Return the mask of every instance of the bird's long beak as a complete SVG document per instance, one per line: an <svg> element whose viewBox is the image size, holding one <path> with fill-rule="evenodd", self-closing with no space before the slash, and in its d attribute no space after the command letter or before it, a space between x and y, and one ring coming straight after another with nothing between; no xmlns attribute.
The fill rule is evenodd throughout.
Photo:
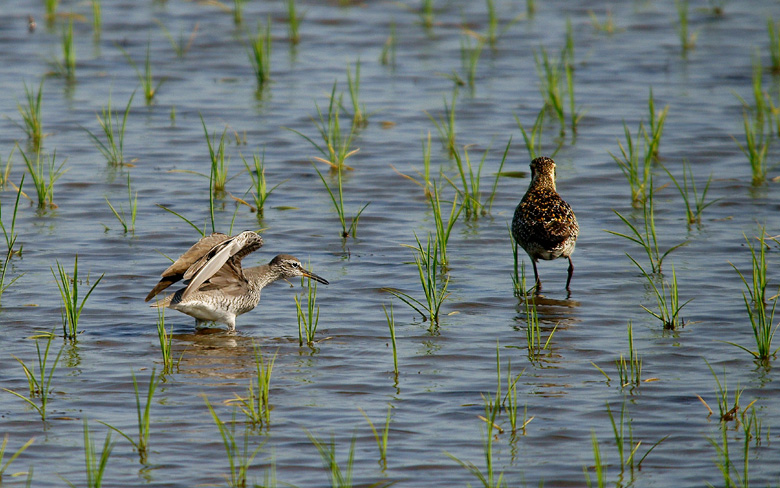
<svg viewBox="0 0 780 488"><path fill-rule="evenodd" d="M329 282L325 279L312 272L307 271L303 269L302 273L304 277L307 277L313 279L318 282L329 286Z"/></svg>

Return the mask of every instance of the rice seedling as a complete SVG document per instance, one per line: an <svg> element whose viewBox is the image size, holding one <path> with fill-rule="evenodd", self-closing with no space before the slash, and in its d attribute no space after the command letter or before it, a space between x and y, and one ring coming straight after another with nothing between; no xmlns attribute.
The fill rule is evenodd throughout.
<svg viewBox="0 0 780 488"><path fill-rule="evenodd" d="M93 35L96 40L99 39L102 28L102 17L101 0L91 0L91 4L93 17Z"/></svg>
<svg viewBox="0 0 780 488"><path fill-rule="evenodd" d="M485 459L485 470L484 472L472 462L462 460L445 450L446 455L477 478L482 486L486 488L498 488L507 487L508 485L504 478L504 472L496 473L493 457L493 445L494 435L493 430L498 428L495 423L500 407L499 401L492 402L489 398L485 398L485 416L483 419L486 425L485 434L483 441L483 448Z"/></svg>
<svg viewBox="0 0 780 488"><path fill-rule="evenodd" d="M307 436L317 449L320 455L324 467L328 474L330 482L330 486L334 488L352 488L352 483L353 467L356 436L353 436L350 446L346 467L343 471L336 458L336 451L335 442L333 438L327 443L319 439L313 434L307 430L305 430ZM373 486L382 486L382 484L372 485Z"/></svg>
<svg viewBox="0 0 780 488"><path fill-rule="evenodd" d="M513 377L511 373L511 359L508 364L507 379L507 391L504 397L502 404L510 422L511 432L513 439L519 433L525 435L527 426L534 418L534 416L528 417L527 404L524 409L522 418L519 417L519 404L517 398L517 384L523 372Z"/></svg>
<svg viewBox="0 0 780 488"><path fill-rule="evenodd" d="M678 16L678 24L677 29L683 53L685 53L694 47L698 33L689 31L689 7L688 0L675 0L675 5Z"/></svg>
<svg viewBox="0 0 780 488"><path fill-rule="evenodd" d="M433 0L422 0L421 8L419 13L420 21L426 30L429 30L434 24L434 15Z"/></svg>
<svg viewBox="0 0 780 488"><path fill-rule="evenodd" d="M92 285L80 303L79 296L78 255L76 255L74 261L74 267L72 276L68 274L64 267L57 260L57 274L55 274L54 269L50 268L59 289L62 301L63 336L67 339L75 341L78 333L78 322L84 306L89 297L106 274L102 274ZM89 282L85 283L88 287Z"/></svg>
<svg viewBox="0 0 780 488"><path fill-rule="evenodd" d="M731 342L726 342L751 354L755 359L764 362L775 356L780 347L772 349L772 340L780 324L774 325L774 313L780 294L776 294L771 300L772 305L771 310L767 311L766 287L768 282L767 275L767 268L765 252L766 248L766 235L765 228L761 227L757 241L758 251L749 239L745 236L752 258L752 282L749 283L741 271L734 265L730 263L740 277L748 292L743 292L743 297L756 344L756 351L752 350L747 347Z"/></svg>
<svg viewBox="0 0 780 488"><path fill-rule="evenodd" d="M680 316L681 309L686 306L693 298L689 299L680 305L679 294L675 270L672 265L672 280L668 285L661 275L657 277L661 281L659 286L655 284L656 278L652 273L646 272L639 263L627 254L629 258L639 269L650 285L656 298L658 308L657 312L639 304L644 310L661 321L663 325L664 329L674 330L685 325L684 319Z"/></svg>
<svg viewBox="0 0 780 488"><path fill-rule="evenodd" d="M651 179L651 164L652 160L650 152L646 150L641 165L639 161L639 149L635 144L627 124L623 123L626 142L626 146L619 140L617 141L622 157L617 156L608 151L610 155L620 168L630 185L632 198L632 204L635 208L644 203L648 195L647 187ZM644 125L640 122L638 132L640 135L645 132Z"/></svg>
<svg viewBox="0 0 780 488"><path fill-rule="evenodd" d="M248 54L258 86L258 90L262 89L266 83L270 80L271 52L272 47L271 38L270 17L264 27L258 22L257 32L255 36L250 36L249 41L249 49Z"/></svg>
<svg viewBox="0 0 780 488"><path fill-rule="evenodd" d="M105 137L105 143L92 132L87 129L84 129L89 135L96 147L111 165L121 165L125 163L123 149L125 131L127 119L135 92L133 92L126 106L120 123L118 114L112 110L111 97L109 96L108 106L102 109L102 116L97 113L97 119Z"/></svg>
<svg viewBox="0 0 780 488"><path fill-rule="evenodd" d="M493 48L497 41L511 26L522 18L522 15L519 15L507 22L503 28L499 30L499 16L496 10L494 0L486 0L486 7L488 16L487 31L485 37Z"/></svg>
<svg viewBox="0 0 780 488"><path fill-rule="evenodd" d="M429 232L425 248L415 233L417 247L409 246L415 253L414 257L424 295L425 303L414 298L410 295L390 288L388 291L420 314L423 320L430 320L432 327L438 325L440 309L443 302L449 295L447 288L449 281L449 275L444 275L442 284L437 268L440 262L440 253L437 240L432 238Z"/></svg>
<svg viewBox="0 0 780 488"><path fill-rule="evenodd" d="M220 194L225 191L227 179L229 160L225 155L225 151L227 126L223 131L217 144L217 133L210 137L202 115L201 120L208 148L211 165L210 166L210 179L212 194Z"/></svg>
<svg viewBox="0 0 780 488"><path fill-rule="evenodd" d="M529 154L530 161L544 154L554 157L563 145L563 140L560 140L558 146L551 152L542 150L542 135L545 109L543 108L538 114L529 133L523 125L516 114L515 119L523 136L526 148Z"/></svg>
<svg viewBox="0 0 780 488"><path fill-rule="evenodd" d="M110 202L107 197L105 197L106 201L114 215L120 223L123 228L123 231L126 235L129 232L134 233L135 222L137 213L138 193L136 192L133 196L131 185L129 172L127 178L127 185L130 216L125 216L124 208L120 205L118 211Z"/></svg>
<svg viewBox="0 0 780 488"><path fill-rule="evenodd" d="M535 0L526 0L526 14L528 18L532 18L536 11L536 4Z"/></svg>
<svg viewBox="0 0 780 488"><path fill-rule="evenodd" d="M10 174L12 167L12 160L14 152L18 146L18 144L14 144L14 145L9 153L5 166L0 172L0 189L5 189L6 185L10 182ZM0 162L3 160L0 158Z"/></svg>
<svg viewBox="0 0 780 488"><path fill-rule="evenodd" d="M476 73L477 66L485 43L485 39L480 37L473 41L471 33L467 32L460 38L460 44L461 64L463 72L468 84L469 88L473 93L475 87Z"/></svg>
<svg viewBox="0 0 780 488"><path fill-rule="evenodd" d="M716 382L716 395L718 403L719 413L719 420L724 424L731 421L738 421L738 413L740 409L740 399L744 389L737 388L733 395L733 400L730 400L725 368L722 383L710 364L705 360L706 365L711 372ZM750 402L749 408L755 402Z"/></svg>
<svg viewBox="0 0 780 488"><path fill-rule="evenodd" d="M101 488L108 460L114 447L114 443L111 439L111 431L107 433L102 449L98 455L93 441L91 437L87 419L84 417L84 446L86 470L86 486L89 488ZM75 488L76 485L69 481L65 480L71 488Z"/></svg>
<svg viewBox="0 0 780 488"><path fill-rule="evenodd" d="M393 355L394 374L397 380L399 372L398 366L397 351L395 328L394 316L392 303L391 303L389 312L385 305L382 305L386 318L390 333Z"/></svg>
<svg viewBox="0 0 780 488"><path fill-rule="evenodd" d="M319 306L316 305L317 287L317 282L307 277L301 277L301 285L306 287L306 291L303 293L301 299L296 294L294 297L297 312L299 339L299 346L302 346L305 338L305 343L311 346L314 342L314 336L318 325L319 317ZM306 298L306 304L305 311L302 305L304 295Z"/></svg>
<svg viewBox="0 0 780 488"><path fill-rule="evenodd" d="M618 376L621 388L625 388L626 386L637 387L641 383L642 360L634 348L633 333L631 321L628 322L628 342L629 346L628 359L621 354L619 359L615 361Z"/></svg>
<svg viewBox="0 0 780 488"><path fill-rule="evenodd" d="M387 468L387 453L390 423L391 421L392 405L388 404L388 409L383 430L381 436L374 424L363 409L359 407L358 408L366 419L371 429L378 446L380 455L379 463L383 471Z"/></svg>
<svg viewBox="0 0 780 488"><path fill-rule="evenodd" d="M660 252L654 220L653 183L652 178L650 178L647 196L643 203L643 229L640 230L625 217L618 212L613 210L618 217L629 227L631 234L625 234L607 230L608 233L625 238L640 245L647 255L651 268L651 273L661 273L663 260L673 251L686 244L686 241L673 246L663 253Z"/></svg>
<svg viewBox="0 0 780 488"><path fill-rule="evenodd" d="M640 132L643 136L646 144L645 149L646 151L645 156L646 160L653 159L658 161L660 142L666 118L669 109L669 105L664 106L664 108L658 111L655 110L655 104L652 87L649 90L648 106L649 114L649 123L650 131L644 130L644 127L640 125ZM647 160L645 164L650 164Z"/></svg>
<svg viewBox="0 0 780 488"><path fill-rule="evenodd" d="M195 24L188 38L184 38L184 32L180 30L178 39L174 38L172 34L162 22L156 19L155 20L161 28L165 37L168 39L177 57L182 58L186 55L192 46L198 30L199 30L199 23Z"/></svg>
<svg viewBox="0 0 780 488"><path fill-rule="evenodd" d="M664 165L664 169L678 190L683 199L686 209L686 216L688 224L700 223L703 210L715 203L720 199L711 200L705 203L707 194L712 180L712 173L704 186L703 191L699 194L690 166L687 160L683 160L683 174L682 185Z"/></svg>
<svg viewBox="0 0 780 488"><path fill-rule="evenodd" d="M44 136L42 129L41 104L42 100L44 79L42 78L37 91L34 91L24 83L25 95L27 103L25 107L17 102L17 107L22 119L24 125L18 124L28 136L30 147L33 152L39 152ZM10 163L10 155L9 157L9 165Z"/></svg>
<svg viewBox="0 0 780 488"><path fill-rule="evenodd" d="M2 216L2 205L0 202L0 227L2 230L6 242L7 252L6 264L13 255L21 255L23 250L23 246L20 246L18 250L14 250L18 236L15 225L18 212L20 198L23 193L22 189L24 184L25 176L24 174L18 187L11 220L10 227L7 227ZM2 286L3 280L0 278L0 295L2 295ZM5 268L2 272L5 273Z"/></svg>
<svg viewBox="0 0 780 488"><path fill-rule="evenodd" d="M626 411L626 405L624 400L621 406L620 416L617 422L615 416L612 412L608 402L607 405L607 413L612 427L617 450L620 460L620 467L621 479L627 467L630 472L630 480L634 481L635 470L641 469L642 463L651 452L659 445L667 439L670 435L667 435L655 443L646 451L642 457L637 460L638 449L642 443L641 441L634 443L632 420Z"/></svg>
<svg viewBox="0 0 780 488"><path fill-rule="evenodd" d="M357 227L360 217L370 202L366 203L356 214L351 220L349 227L347 227L344 206L343 186L342 167L336 168L337 178L337 197L334 193L332 189L323 175L315 166L314 168L324 185L330 197L334 207L338 215L342 229L340 234L342 238L346 238L350 236L357 237Z"/></svg>
<svg viewBox="0 0 780 488"><path fill-rule="evenodd" d="M482 193L480 189L481 173L489 151L489 148L485 151L476 171L470 159L467 147L464 147L464 153L462 157L460 151L455 147L454 156L460 178L460 188L448 179L450 183L462 197L463 201L462 205L465 209L465 214L467 219L476 219L480 216L484 216L490 214L492 206L494 200L501 171L508 155L509 148L511 144L511 136L505 149L494 180L492 188L484 202L482 200Z"/></svg>
<svg viewBox="0 0 780 488"><path fill-rule="evenodd" d="M339 109L342 105L343 94L336 95L337 82L333 83L326 117L322 112L319 105L315 104L318 116L314 121L324 145L320 145L304 134L294 129L288 129L302 137L318 150L323 157L315 157L314 159L326 163L334 170L345 168L351 169L344 163L348 158L357 153L359 149L352 149L351 147L356 128L353 123L348 133L343 133L340 127Z"/></svg>
<svg viewBox="0 0 780 488"><path fill-rule="evenodd" d="M436 235L436 239L440 250L440 264L443 268L447 268L449 261L447 254L447 245L452 229L465 205L458 205L458 199L457 195L454 196L448 219L444 222L442 213L439 188L434 183L432 193L429 199L433 217Z"/></svg>
<svg viewBox="0 0 780 488"><path fill-rule="evenodd" d="M52 208L57 208L53 201L53 190L54 184L64 173L63 169L65 161L58 166L56 164L56 149L50 156L36 152L34 161L28 157L24 152L20 150L22 156L29 172L33 180L37 195L37 204L39 209L43 209L47 207Z"/></svg>
<svg viewBox="0 0 780 488"><path fill-rule="evenodd" d="M173 325L167 333L165 326L165 307L158 307L157 333L163 362L163 369L161 373L161 376L172 373L175 364L177 369L183 355L183 353L175 363L174 362L172 347L173 333Z"/></svg>
<svg viewBox="0 0 780 488"><path fill-rule="evenodd" d="M396 64L396 47L397 43L396 32L396 26L395 21L391 21L390 26L390 34L383 45L380 57L380 63L383 65L388 65L394 68Z"/></svg>
<svg viewBox="0 0 780 488"><path fill-rule="evenodd" d="M20 359L15 356L13 356L21 365L28 382L29 394L29 398L7 388L1 388L5 391L12 394L21 399L38 412L41 417L42 421L46 422L47 408L52 391L51 383L56 369L62 353L64 349L64 343L61 347L51 366L47 368L49 361L49 353L54 336L53 332L40 335L34 337L36 347L38 367L38 372L36 377L36 370L34 364L31 369ZM39 340L44 337L48 340L42 354ZM36 397L40 399L40 405L36 404L32 399Z"/></svg>
<svg viewBox="0 0 780 488"><path fill-rule="evenodd" d="M247 476L249 468L253 460L262 447L262 444L256 447L253 451L249 452L249 428L246 429L243 436L243 446L240 445L236 438L236 410L234 407L232 420L229 427L221 420L216 412L209 402L207 397L203 395L204 400L209 411L213 419L219 430L221 436L228 460L229 468L228 485L232 487L242 488L247 486Z"/></svg>
<svg viewBox="0 0 780 488"><path fill-rule="evenodd" d="M134 373L131 370L135 395L138 432L138 439L136 440L121 430L105 422L97 421L119 434L131 443L139 454L139 459L141 464L147 464L149 439L150 435L150 411L153 396L159 383L160 377L155 378L156 371L153 368L149 381L146 397L145 405L142 410L140 394L138 388L138 383Z"/></svg>
<svg viewBox="0 0 780 488"><path fill-rule="evenodd" d="M593 11L594 10L589 10L588 13L591 20L591 24L596 31L605 33L610 35L621 29L616 28L612 14L610 9L607 8L604 21L599 20L599 19Z"/></svg>
<svg viewBox="0 0 780 488"><path fill-rule="evenodd" d="M774 73L780 73L780 23L776 23L771 16L767 20L767 28L769 39L769 47L771 63L771 71Z"/></svg>
<svg viewBox="0 0 780 488"><path fill-rule="evenodd" d="M233 7L232 11L234 23L236 25L240 25L243 21L243 4L245 0L233 0Z"/></svg>
<svg viewBox="0 0 780 488"><path fill-rule="evenodd" d="M593 454L594 452L594 467L596 478L596 486L599 488L606 488L606 467L602 464L599 443L594 430L591 435ZM587 466L582 468L586 478L586 484L588 488L592 488L594 486L590 478L590 476Z"/></svg>
<svg viewBox="0 0 780 488"><path fill-rule="evenodd" d="M295 0L286 0L288 18L289 40L294 45L299 43L300 39L300 35L299 30L303 17L298 14L296 7Z"/></svg>
<svg viewBox="0 0 780 488"><path fill-rule="evenodd" d="M152 102L160 87L165 80L164 78L160 79L155 85L153 77L151 64L150 47L151 43L149 40L147 47L143 73L139 68L136 63L129 54L125 50L120 48L131 66L136 72L137 76L140 81L146 104L148 105Z"/></svg>
<svg viewBox="0 0 780 488"><path fill-rule="evenodd" d="M446 97L444 99L444 114L438 120L429 114L427 114L437 128L443 147L448 152L448 157L452 157L456 151L456 145L455 112L457 96L457 89L454 89L452 97L452 101L448 104Z"/></svg>
<svg viewBox="0 0 780 488"><path fill-rule="evenodd" d="M348 90L352 106L353 118L352 122L353 126L358 128L365 127L368 123L368 115L363 104L361 104L359 100L360 80L360 60L358 60L355 67L354 77L348 64L347 69L347 78Z"/></svg>
<svg viewBox="0 0 780 488"><path fill-rule="evenodd" d="M250 380L246 397L241 397L236 394L236 398L231 401L231 403L237 403L239 408L244 413L251 424L255 427L268 426L270 423L270 418L271 408L269 399L271 379L273 368L277 356L277 352L267 361L264 360L260 346L255 343L254 350L256 372L255 376Z"/></svg>
<svg viewBox="0 0 780 488"><path fill-rule="evenodd" d="M768 169L766 162L767 155L770 141L770 137L765 133L765 125L762 120L752 123L747 113L743 114L745 137L745 144L744 146L734 139L739 147L748 159L751 167L752 177L752 184L757 186L763 184L766 180Z"/></svg>
<svg viewBox="0 0 780 488"><path fill-rule="evenodd" d="M56 15L57 7L59 3L59 0L44 0L45 13L47 20L53 21Z"/></svg>
<svg viewBox="0 0 780 488"><path fill-rule="evenodd" d="M251 167L242 155L242 160L252 180L252 185L246 193L251 193L255 205L252 209L257 212L258 219L263 217L265 204L267 199L276 188L280 186L283 182L278 183L269 189L265 175L264 158L265 156L264 151L261 157L254 153L252 158L253 164Z"/></svg>
<svg viewBox="0 0 780 488"><path fill-rule="evenodd" d="M574 88L573 69L571 64L567 63L565 66L566 83L569 102L570 117L572 133L576 134L577 130L577 126L585 113L581 110L577 110L575 100Z"/></svg>
<svg viewBox="0 0 780 488"><path fill-rule="evenodd" d="M543 342L541 329L536 304L533 299L526 299L524 304L526 319L526 342L529 361L534 362L540 361L542 353L550 350L550 345L558 324L556 324L548 336Z"/></svg>
<svg viewBox="0 0 780 488"><path fill-rule="evenodd" d="M564 81L564 56L562 55L560 59L551 59L548 55L544 47L541 47L538 53L534 50L534 59L538 76L540 81L540 89L545 108L553 113L558 119L560 123L560 133L562 136L565 132L565 120L564 97L563 85Z"/></svg>
<svg viewBox="0 0 780 488"><path fill-rule="evenodd" d="M3 464L6 449L9 437L8 433L4 437L2 444L0 444L0 482L2 482L3 475L8 468L10 464L30 446L35 441L34 437L30 439L12 454L8 460Z"/></svg>
<svg viewBox="0 0 780 488"><path fill-rule="evenodd" d="M70 16L67 26L63 30L62 36L63 56L63 62L60 70L62 75L66 77L69 81L75 79L76 60L75 55L75 50L73 42L73 18Z"/></svg>

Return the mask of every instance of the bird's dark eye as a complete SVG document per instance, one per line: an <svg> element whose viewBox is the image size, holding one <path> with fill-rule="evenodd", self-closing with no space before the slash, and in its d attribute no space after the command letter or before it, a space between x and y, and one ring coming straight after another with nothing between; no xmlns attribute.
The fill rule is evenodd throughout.
<svg viewBox="0 0 780 488"><path fill-rule="evenodd" d="M297 268L301 265L300 264L296 262L292 262L292 267Z"/></svg>

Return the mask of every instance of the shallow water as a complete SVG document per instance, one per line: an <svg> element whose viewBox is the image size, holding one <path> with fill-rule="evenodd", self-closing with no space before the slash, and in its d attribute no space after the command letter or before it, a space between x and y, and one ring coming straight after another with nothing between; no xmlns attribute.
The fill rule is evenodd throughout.
<svg viewBox="0 0 780 488"><path fill-rule="evenodd" d="M461 24L479 33L486 30L485 5L479 2L436 2L435 25L428 31L419 24L416 2L298 3L305 15L298 47L288 45L283 2L247 2L241 27L217 6L189 2L105 2L101 38L93 39L89 4L65 1L58 10L84 15L74 23L77 57L76 82L47 76L43 96L44 152L55 151L68 170L54 185L55 209L40 211L25 201L15 222L24 254L11 260L9 277L21 276L2 296L0 347L3 387L24 393L28 384L15 358L35 362L34 331L61 329L60 298L51 270L59 260L69 271L77 254L83 288L106 273L82 311L78 343L65 343L46 422L11 393L0 394L0 418L12 452L33 436L36 442L12 464L9 473L33 469L32 486L80 484L84 478L82 419L88 419L98 449L107 430L97 419L134 434L137 425L131 371L144 387L153 368L161 369L155 324L158 316L142 300L169 262L199 237L188 224L157 206L168 206L202 227L208 218L208 181L190 172L208 173L208 153L199 114L211 132L246 133L246 144L230 143L229 193L242 198L251 181L239 157L264 152L269 185L284 182L269 198L262 220L226 195L216 201L217 231L239 230L263 228L265 247L244 261L255 265L281 252L295 254L332 283L319 288L320 321L315 348L298 347L293 289L283 282L265 289L260 308L238 319L238 334L194 330L192 318L170 311L166 317L181 366L161 383L153 401L149 460L144 467L128 442L118 436L105 475L105 485L203 486L225 484L229 467L219 433L205 405L204 394L225 421L234 410L222 402L243 394L254 371L253 344L277 356L272 378L270 427L250 434L248 447L262 446L249 471L249 480L261 483L273 465L280 483L328 487L328 476L306 432L335 442L339 465L346 470L350 441L355 438L353 482L360 487L387 480L401 486L461 486L479 481L444 453L484 468L483 395L496 393L496 345L503 373L519 373L518 402L532 419L523 435L511 436L505 412L495 422L504 429L493 441L494 467L510 486L584 486L583 466L595 477L591 435L599 440L609 486L632 483L630 470L622 473L606 405L617 415L624 404L641 454L668 435L632 475L636 486L723 486L712 441L721 442L715 380L708 363L732 393L744 388L739 405L753 404L763 427L761 445L749 444L750 480L756 486L780 484L777 462L778 388L773 360L765 367L726 341L754 347L739 277L730 264L749 272L750 254L743 235L778 234L780 201L773 182L752 186L749 164L733 139L744 141L741 97L751 102L751 59L757 48L768 65L766 18L776 12L776 1L728 2L721 17L692 6L690 25L698 34L695 48L683 56L676 31L676 13L672 2L632 2L609 6L619 31L611 35L594 31L587 9L576 2L539 6L535 16L511 23L493 49L486 47L479 61L474 91L461 87L456 102L457 139L477 162L489 146L481 185L489 190L507 140L513 139L504 171L524 172L524 178L500 178L491 214L474 221L458 220L449 243L451 292L437 331L385 291L388 286L422 297L408 244L434 228L423 190L393 170L412 175L422 168L422 137L432 131L432 172L456 175L428 114L438 118L452 98L452 70L462 75L460 55ZM550 348L537 362L527 359L525 307L512 293L512 253L506 225L527 186L528 156L514 115L529 127L542 105L533 54L542 46L556 56L564 42L566 19L571 18L575 43L575 89L578 108L585 111L575 139L569 130L558 155L558 190L573 207L581 224L571 296L565 292L566 262L543 262L539 267L545 287L537 303L544 336L557 326ZM639 220L642 212L631 207L629 186L608 152L618 153L625 120L634 135L640 120L648 121L647 98L651 86L659 109L670 106L660 150L663 163L677 176L688 159L700 189L710 173L713 178L701 225L687 226L682 200L662 168L656 167L655 219L662 249L687 241L664 262L666 279L675 268L687 325L669 332L639 306L656 307L650 288L624 253L647 263L640 247L604 231L627 232L614 211ZM35 87L61 53L62 17L47 27L42 7L3 2L0 18L0 154L4 162L16 142L27 151L16 105L24 102L24 83ZM338 220L311 160L321 154L290 128L316 139L316 104L325 110L334 79L346 91L346 68L361 60L360 98L369 113L369 124L357 134L344 183L347 215L369 202L355 238L341 239ZM95 116L109 100L120 109L138 87L138 79L120 47L141 64L148 44L155 78L165 78L150 106L137 91L127 125L124 150L133 167L109 167L85 131L99 131ZM244 45L246 33L270 15L273 26L272 82L259 96ZM631 321L646 380L635 388L619 388L614 360L628 354L627 325ZM124 234L104 199L127 206L127 175L139 200L135 233ZM392 410L386 469L361 409L380 427L390 405ZM400 375L394 379L389 335L382 306L394 304ZM156 20L177 38L199 27L188 54L178 59ZM377 62L393 21L398 39L395 68ZM524 13L524 3L495 1L502 25ZM731 456L741 471L743 431L729 422ZM772 241L767 254L770 290L775 290L778 245ZM6 226L16 193L9 185L1 195ZM547 117L543 147L554 148L557 125ZM780 79L766 72L763 86L777 101ZM25 169L16 151L10 180L18 184ZM39 21L34 33L27 32L27 14ZM768 151L770 164L777 162L777 143ZM698 394L717 412L709 418ZM10 485L23 485L22 477L3 479ZM455 193L442 179L446 200ZM603 21L607 5L593 10ZM592 362L614 378L609 383ZM28 174L24 191L34 194Z"/></svg>

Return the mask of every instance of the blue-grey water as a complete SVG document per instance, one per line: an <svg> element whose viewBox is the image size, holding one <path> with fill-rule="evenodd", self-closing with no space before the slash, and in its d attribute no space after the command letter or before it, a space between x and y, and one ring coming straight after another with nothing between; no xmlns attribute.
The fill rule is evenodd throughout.
<svg viewBox="0 0 780 488"><path fill-rule="evenodd" d="M298 45L288 42L286 2L243 2L243 22L234 24L231 2L103 2L101 35L94 35L90 2L62 1L49 22L42 3L0 1L0 154L4 166L12 151L10 177L1 194L3 224L9 232L16 189L26 171L20 150L32 155L17 106L26 105L24 85L36 90L42 78L43 153L55 153L66 171L54 184L54 208L40 210L23 195L15 225L22 254L10 259L0 311L0 386L27 395L27 381L17 358L37 368L34 334L54 330L51 358L64 348L53 378L47 421L13 394L0 392L0 435L8 434L6 458L33 436L36 441L10 465L1 481L9 486L85 484L83 419L87 419L98 451L111 423L134 437L137 429L133 372L143 393L152 370L162 370L156 329L157 313L142 301L168 264L200 237L185 221L159 207L171 208L210 233L208 178L209 154L200 117L213 135L227 129L228 191L215 200L215 228L223 232L261 228L266 246L243 261L253 265L282 252L297 255L332 284L317 288L320 316L316 347L299 347L294 296L302 291L297 280L267 287L260 307L238 319L238 333L194 331L194 319L170 310L166 316L179 366L160 383L151 407L151 433L147 465L119 434L104 473L104 486L210 486L228 484L229 461L204 395L224 421L234 415L229 400L244 394L254 371L253 343L275 359L270 394L271 422L259 431L248 430L248 450L262 446L248 469L248 483L262 485L267 474L283 485L332 486L308 432L334 445L340 469L347 472L351 440L355 439L352 481L357 487L389 482L408 487L477 486L480 481L445 453L485 470L484 396L497 394L496 349L499 353L504 395L508 367L518 375L517 402L533 421L513 436L505 410L497 416L492 447L493 470L509 486L586 486L585 468L595 480L593 436L598 440L607 486L725 486L716 445L723 446L716 378L727 388L730 409L739 390L740 415L751 402L762 429L748 442L749 480L754 487L780 485L777 432L780 421L776 360L761 365L728 341L756 349L736 265L750 281L751 258L744 236L779 235L776 121L767 157L769 181L754 186L744 146L743 101L753 106L753 64L761 59L765 94L780 106L780 76L771 74L766 19L780 16L777 1L726 2L721 16L711 12L714 2L690 1L690 29L697 36L692 50L681 50L675 4L669 1L539 3L529 18L525 2L495 0L501 36L481 52L473 88L461 86L455 95L457 145L477 164L487 148L481 183L486 199L508 140L512 140L503 171L524 174L500 178L490 214L468 222L462 213L448 243L450 291L437 329L384 289L395 288L422 299L410 245L433 229L433 219L423 189L398 173L415 176L423 167L423 142L431 132L431 172L449 203L459 178L433 124L453 102L454 76L465 80L460 44L488 31L486 3L434 0L433 26L422 26L419 2L295 2L303 17ZM513 296L511 243L506 226L526 188L529 157L515 117L529 128L543 106L535 59L542 47L555 59L565 43L567 20L571 21L576 108L583 114L575 136L568 125L561 140L557 121L547 112L542 139L544 153L557 146L558 190L575 210L580 226L571 295L564 290L567 262L540 262L544 296L536 299L544 338L556 327L549 349L535 362L527 358L525 302ZM647 266L645 253L637 244L604 231L628 232L614 210L641 226L642 211L632 207L630 188L614 159L627 123L636 143L639 123L649 124L648 95L652 87L656 110L669 106L655 176L655 223L661 250L687 242L664 260L664 280L677 275L686 326L670 332L640 306L658 310L651 288L625 253ZM348 130L351 110L346 73L360 63L360 100L368 114L368 125L357 132L343 185L348 218L369 201L354 238L341 239L338 218L314 165L334 184L317 150L294 130L318 142L317 107L326 112L334 81L343 97L342 129ZM81 297L100 275L104 276L82 309L77 343L61 339L61 298L52 271L60 263L70 272L78 255ZM85 130L100 132L97 116L109 102L120 111L135 92L123 141L128 166L109 166ZM681 179L684 160L690 164L699 192L713 175L700 225L687 225L683 200L660 163ZM272 33L271 81L259 92L247 54L247 37L270 18ZM231 197L249 199L250 177L241 161L263 153L269 187L281 183L268 198L262 219ZM618 420L623 406L639 458L666 436L636 469L621 468L609 412ZM628 355L628 323L643 367L639 386L620 388L614 360ZM72 82L55 74L62 59L62 31L72 17L77 68ZM745 432L738 421L726 422L733 477L743 476ZM128 213L127 178L139 199L134 232L124 233L105 200ZM142 71L147 48L155 81L162 81L151 103L146 105L130 57ZM391 411L386 468L362 409L381 431L388 407ZM767 240L768 297L778 288L778 243ZM394 306L399 374L396 379L384 306ZM593 28L590 11L602 22L610 11L617 30L610 34ZM394 28L394 63L381 64L379 55ZM194 30L190 49L179 58L161 26L185 46ZM235 430L240 449L247 429L239 410ZM35 191L28 173L22 190L34 201ZM28 32L28 14L36 20L36 30ZM697 394L716 412L711 416Z"/></svg>

